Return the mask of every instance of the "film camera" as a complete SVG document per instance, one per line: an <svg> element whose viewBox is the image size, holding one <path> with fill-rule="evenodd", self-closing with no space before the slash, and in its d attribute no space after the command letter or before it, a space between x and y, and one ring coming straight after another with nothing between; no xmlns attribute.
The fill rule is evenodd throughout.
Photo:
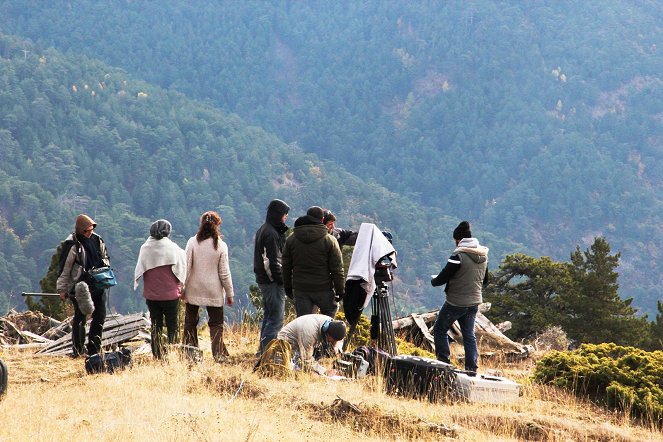
<svg viewBox="0 0 663 442"><path fill-rule="evenodd" d="M362 356L353 353L343 352L340 356L334 363L334 368L336 369L346 377L351 378L362 378L367 375L369 367L369 362L365 360Z"/></svg>
<svg viewBox="0 0 663 442"><path fill-rule="evenodd" d="M385 283L393 280L392 265L392 260L388 255L383 257L377 262L375 267L374 278L376 283L378 287Z"/></svg>

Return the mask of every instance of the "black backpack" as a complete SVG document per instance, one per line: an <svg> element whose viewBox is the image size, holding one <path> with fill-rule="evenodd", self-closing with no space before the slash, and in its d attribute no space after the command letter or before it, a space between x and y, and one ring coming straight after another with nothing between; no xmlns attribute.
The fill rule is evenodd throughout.
<svg viewBox="0 0 663 442"><path fill-rule="evenodd" d="M58 276L61 275L65 265L66 260L71 248L75 245L75 241L71 239L61 241L59 248Z"/></svg>
<svg viewBox="0 0 663 442"><path fill-rule="evenodd" d="M126 348L122 348L121 350L110 352L95 354L86 358L85 361L85 369L88 374L93 374L106 372L110 374L128 367L132 366L131 357L131 351Z"/></svg>
<svg viewBox="0 0 663 442"><path fill-rule="evenodd" d="M77 253L76 261L79 265L84 266L84 263L79 262L82 247L78 241L74 239L66 239L60 243L58 248L59 252L59 259L58 263L59 267L58 276L62 274L70 249L74 246L78 248ZM100 250L101 246L101 241L99 237L95 235L92 236L96 241L97 245L97 249Z"/></svg>

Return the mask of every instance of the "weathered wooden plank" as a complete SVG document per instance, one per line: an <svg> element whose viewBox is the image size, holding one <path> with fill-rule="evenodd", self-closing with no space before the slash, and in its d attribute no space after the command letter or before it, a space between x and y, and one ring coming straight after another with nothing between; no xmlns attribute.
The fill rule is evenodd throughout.
<svg viewBox="0 0 663 442"><path fill-rule="evenodd" d="M433 336L430 332L428 326L420 315L414 314L412 316L416 325L424 338L424 342L428 343L428 350L435 351L435 345Z"/></svg>
<svg viewBox="0 0 663 442"><path fill-rule="evenodd" d="M106 318L102 334L102 346L107 347L116 344L120 344L136 338L144 339L145 336L149 336L149 329L151 325L149 319L140 314L123 316L117 315L111 315ZM69 354L73 351L71 347L71 332L58 339L47 347L40 350L36 354L47 355L60 355ZM90 321L86 325L86 336L89 331Z"/></svg>
<svg viewBox="0 0 663 442"><path fill-rule="evenodd" d="M21 340L25 341L22 343L30 343L31 341L24 333L15 326L12 322L5 318L0 318L0 321L4 322L10 329L18 335L19 341Z"/></svg>
<svg viewBox="0 0 663 442"><path fill-rule="evenodd" d="M36 341L40 343L48 344L54 341L26 330L21 331L25 336L29 337L32 341Z"/></svg>

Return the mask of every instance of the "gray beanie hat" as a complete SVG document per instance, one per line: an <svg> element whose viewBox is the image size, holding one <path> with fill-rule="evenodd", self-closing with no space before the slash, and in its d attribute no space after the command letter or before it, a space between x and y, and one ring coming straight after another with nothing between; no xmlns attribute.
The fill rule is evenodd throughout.
<svg viewBox="0 0 663 442"><path fill-rule="evenodd" d="M165 237L168 237L172 229L171 223L167 220L163 219L159 219L153 223L150 228L150 236L154 237L155 239L159 240Z"/></svg>

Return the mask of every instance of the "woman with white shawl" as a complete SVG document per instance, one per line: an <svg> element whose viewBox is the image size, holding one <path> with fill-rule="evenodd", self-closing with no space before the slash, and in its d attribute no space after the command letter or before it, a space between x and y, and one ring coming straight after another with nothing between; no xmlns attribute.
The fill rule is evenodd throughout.
<svg viewBox="0 0 663 442"><path fill-rule="evenodd" d="M168 238L172 228L171 223L164 219L159 219L150 226L150 236L141 247L135 270L134 283L134 291L139 287L139 279L143 277L143 294L149 311L152 324L151 331L151 342L152 352L155 358L159 359L163 357L165 353L163 333L164 319L167 330L167 344L176 344L179 339L179 326L178 322L179 300L182 295L187 269L186 254L184 250Z"/></svg>

